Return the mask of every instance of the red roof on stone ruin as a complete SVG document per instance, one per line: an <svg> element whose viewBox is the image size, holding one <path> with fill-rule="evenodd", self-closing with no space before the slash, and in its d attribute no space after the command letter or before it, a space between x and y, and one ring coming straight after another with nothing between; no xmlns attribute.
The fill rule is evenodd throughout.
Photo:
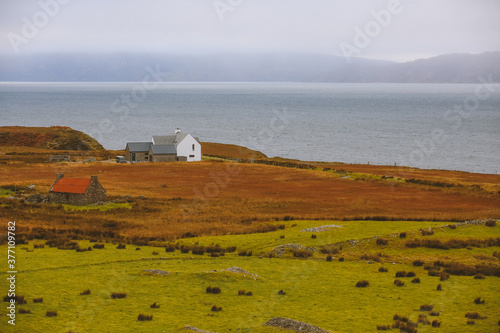
<svg viewBox="0 0 500 333"><path fill-rule="evenodd" d="M72 193L81 194L85 193L91 182L91 179L71 178L63 178L56 182L50 191L52 192L67 193Z"/></svg>

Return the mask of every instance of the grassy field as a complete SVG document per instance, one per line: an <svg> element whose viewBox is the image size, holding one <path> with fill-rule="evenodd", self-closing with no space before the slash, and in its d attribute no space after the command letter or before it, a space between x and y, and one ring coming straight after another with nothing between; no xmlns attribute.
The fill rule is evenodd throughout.
<svg viewBox="0 0 500 333"><path fill-rule="evenodd" d="M17 254L18 269L17 282L18 294L26 296L27 304L17 306L29 310L32 314L17 314L16 329L6 324L6 309L2 306L0 328L3 332L180 332L188 325L215 332L279 332L279 329L261 326L270 318L280 316L310 323L335 332L375 332L377 325L392 324L395 313L417 322L419 314L426 314L431 321L437 319L442 322L440 329L420 324L417 332L497 332L500 304L499 277L488 276L484 279L476 279L472 276L451 276L447 281L440 281L440 277L429 276L423 266L416 267L411 264L417 258L431 265L435 260L476 263L483 262L498 266L499 258L491 256L500 246L491 247L442 250L404 247L407 241L428 237L440 239L500 237L500 226L466 225L451 229L445 223L433 222L315 221L290 221L281 229L266 233L193 238L179 240L179 244L236 246L236 251L220 257L165 251L164 247L136 246L128 245L123 250L108 242L103 249L81 252L48 247L34 248L34 244L44 244L43 240L34 240L26 245L18 245ZM262 256L283 243L297 243L318 249L307 259L294 258L289 251L272 259ZM414 278L401 278L405 285L397 288L393 283L397 271L414 271L422 283L409 283ZM319 251L323 246L340 243L343 249L334 255L331 262L325 260L326 255ZM475 326L467 325L466 312L477 312L488 319L475 320ZM323 232L306 232L301 230L328 224L343 225ZM434 318L418 309L425 304L433 305L439 316ZM221 271L236 266L260 277ZM380 254L380 262L361 260L360 256L367 253ZM169 275L155 275L142 272L149 269L168 271ZM221 288L221 294L206 294L208 285ZM139 313L153 315L153 321L137 321ZM368 280L370 285L364 289L354 287L359 280ZM373 235L389 239L387 245L378 245ZM422 236L419 229L435 229L434 235ZM111 293L127 293L124 299L111 299ZM6 274L2 272L0 288L6 290ZM252 291L253 296L238 296L238 290ZM238 256L240 250L253 251L253 256ZM94 244L87 241L79 241L80 248L85 248ZM46 311L57 311L57 317L45 317ZM476 297L484 298L485 304L473 304ZM223 307L221 312L211 312L212 305ZM33 298L43 298L43 303L33 303ZM79 295L86 289L91 289L90 295ZM398 237L401 232L407 232L407 239ZM379 267L386 267L388 272L378 272ZM149 308L155 301L161 308ZM442 291L436 290L438 284L442 284ZM281 289L286 295L277 295Z"/></svg>
<svg viewBox="0 0 500 333"><path fill-rule="evenodd" d="M65 128L33 129L34 137L24 135L26 128L3 129L0 140L0 221L16 221L16 294L25 296L27 303L16 306L32 313L16 313L16 326L7 325L7 302L0 309L0 332L182 332L187 325L214 332L239 332L278 333L280 329L261 326L273 317L285 317L313 324L334 332L376 332L378 325L391 325L395 314L416 322L421 314L441 322L441 328L418 324L418 332L497 332L500 318L500 225L460 223L466 220L500 219L500 176L438 170L423 170L394 166L377 166L306 162L274 158L238 146L204 143L204 161L189 163L153 163L119 164L104 160L123 152L71 150L46 149L58 133L59 149L72 149L71 144L81 142L86 138ZM47 195L57 173L84 179L96 174L106 190L109 202L99 206L76 206L26 202L31 194ZM46 163L52 154L70 154L74 163ZM6 296L9 286L5 269L0 274L0 288ZM477 312L482 319L474 319L474 325L467 325L467 312ZM7 252L7 232L1 232L0 251ZM222 270L237 266L259 277ZM399 279L405 285L398 287L394 283L398 271L413 272ZM438 317L420 309L420 305L432 305ZM153 315L152 321L138 321L138 314ZM219 294L205 293L209 286L222 288ZM326 231L310 230L324 225L336 225ZM170 274L158 275L143 270L164 270ZM370 282L366 288L355 287L362 279ZM126 298L111 298L112 293L126 293ZM57 316L47 317L47 311L57 311ZM240 289L252 295L239 296ZM212 311L212 306L221 307L222 311ZM97 244L106 244L102 249L94 248ZM159 308L150 308L155 301ZM89 289L91 294L79 295Z"/></svg>

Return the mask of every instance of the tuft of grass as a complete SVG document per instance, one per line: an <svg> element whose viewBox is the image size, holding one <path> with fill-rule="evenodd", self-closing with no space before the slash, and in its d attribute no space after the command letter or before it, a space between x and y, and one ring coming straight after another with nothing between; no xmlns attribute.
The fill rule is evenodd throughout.
<svg viewBox="0 0 500 333"><path fill-rule="evenodd" d="M398 287L404 286L404 282L398 279L395 279L394 281L394 285L396 285Z"/></svg>
<svg viewBox="0 0 500 333"><path fill-rule="evenodd" d="M471 319L487 319L487 317L481 316L479 313L475 312L469 312L465 314L465 317Z"/></svg>
<svg viewBox="0 0 500 333"><path fill-rule="evenodd" d="M421 305L420 307L420 311L432 311L434 307L435 306L431 305L425 304L427 305Z"/></svg>
<svg viewBox="0 0 500 333"><path fill-rule="evenodd" d="M222 307L220 306L214 305L211 307L211 311L216 312L222 311Z"/></svg>
<svg viewBox="0 0 500 333"><path fill-rule="evenodd" d="M115 292L111 294L111 298L114 299L121 299L126 298L127 294L125 293L119 293Z"/></svg>
<svg viewBox="0 0 500 333"><path fill-rule="evenodd" d="M356 283L356 287L359 287L363 288L369 286L369 281L365 280L360 280L362 281L359 281Z"/></svg>
<svg viewBox="0 0 500 333"><path fill-rule="evenodd" d="M415 278L410 282L413 283L420 283L420 281L421 283L420 278L417 277Z"/></svg>
<svg viewBox="0 0 500 333"><path fill-rule="evenodd" d="M140 321L152 321L153 317L153 315L151 315L141 314L143 313L139 314L137 318L139 322Z"/></svg>
<svg viewBox="0 0 500 333"><path fill-rule="evenodd" d="M58 315L57 312L58 311L47 311L46 313L46 317L56 317Z"/></svg>
<svg viewBox="0 0 500 333"><path fill-rule="evenodd" d="M150 305L150 308L160 308L160 304L159 306L155 301L154 303Z"/></svg>
<svg viewBox="0 0 500 333"><path fill-rule="evenodd" d="M33 301L33 303L42 303L43 302L43 298L34 298Z"/></svg>
<svg viewBox="0 0 500 333"><path fill-rule="evenodd" d="M90 295L91 293L90 289L88 289L82 292L80 292L80 295Z"/></svg>
<svg viewBox="0 0 500 333"><path fill-rule="evenodd" d="M388 269L384 267L380 267L378 270L378 272L388 272Z"/></svg>
<svg viewBox="0 0 500 333"><path fill-rule="evenodd" d="M480 298L482 297L477 297L476 299L475 297L474 303L477 304L484 304L485 302L485 300L483 299Z"/></svg>
<svg viewBox="0 0 500 333"><path fill-rule="evenodd" d="M19 308L18 313L21 314L31 314L31 310L22 308Z"/></svg>
<svg viewBox="0 0 500 333"><path fill-rule="evenodd" d="M219 287L215 287L209 286L207 287L206 288L206 293L216 294L220 294L221 292L221 288Z"/></svg>

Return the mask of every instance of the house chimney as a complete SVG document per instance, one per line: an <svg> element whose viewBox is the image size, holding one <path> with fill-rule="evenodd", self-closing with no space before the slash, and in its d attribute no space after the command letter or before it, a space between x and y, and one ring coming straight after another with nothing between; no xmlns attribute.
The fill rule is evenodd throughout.
<svg viewBox="0 0 500 333"><path fill-rule="evenodd" d="M181 131L178 127L175 131L175 134L177 134L181 132Z"/></svg>
<svg viewBox="0 0 500 333"><path fill-rule="evenodd" d="M64 176L64 174L63 173L59 173L57 174L56 175L56 182L63 178Z"/></svg>

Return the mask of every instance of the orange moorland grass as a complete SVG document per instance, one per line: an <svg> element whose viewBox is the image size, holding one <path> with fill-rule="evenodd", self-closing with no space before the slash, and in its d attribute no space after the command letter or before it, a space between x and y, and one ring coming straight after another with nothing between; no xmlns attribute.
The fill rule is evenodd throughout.
<svg viewBox="0 0 500 333"><path fill-rule="evenodd" d="M106 236L142 237L174 239L190 233L197 235L214 235L263 231L264 226L254 222L282 219L285 215L298 219L354 219L375 217L385 219L462 220L500 216L500 195L481 196L464 193L450 193L436 189L417 188L406 184L395 186L390 183L342 179L326 172L255 164L219 162L195 162L191 163L149 163L127 164L103 163L81 164L74 163L52 164L5 164L0 167L0 186L11 185L24 186L35 184L38 192L46 194L53 182L56 174L62 172L68 177L88 177L98 175L111 200L123 200L117 196L132 195L132 209L116 209L105 212L93 211L67 212L54 205L33 205L9 202L11 209L0 209L0 216L7 219L24 220L23 227L28 228L78 230L74 233L93 235L98 239ZM146 196L145 200L136 199L141 195Z"/></svg>

